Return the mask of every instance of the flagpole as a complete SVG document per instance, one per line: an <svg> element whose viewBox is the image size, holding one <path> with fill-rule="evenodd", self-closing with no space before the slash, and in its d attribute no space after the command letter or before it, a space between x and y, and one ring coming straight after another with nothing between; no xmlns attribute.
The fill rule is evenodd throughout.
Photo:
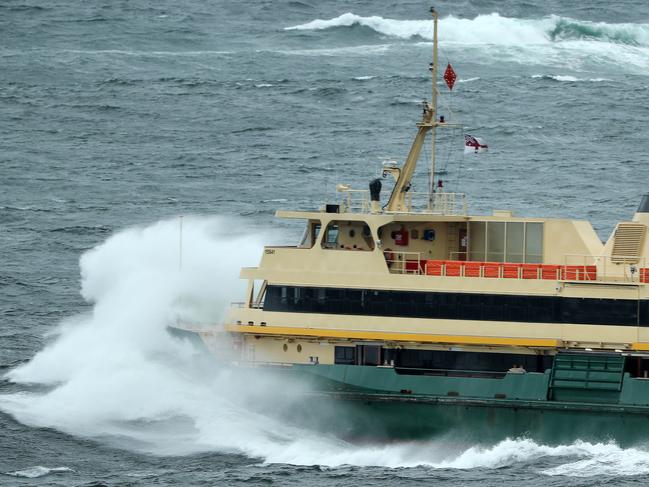
<svg viewBox="0 0 649 487"><path fill-rule="evenodd" d="M433 116L431 120L432 124L431 129L431 176L429 198L429 204L431 211L433 204L433 195L435 191L435 154L437 118L437 88L438 66L438 14L435 9L431 7L431 12L434 22L433 51L432 81L432 104Z"/></svg>

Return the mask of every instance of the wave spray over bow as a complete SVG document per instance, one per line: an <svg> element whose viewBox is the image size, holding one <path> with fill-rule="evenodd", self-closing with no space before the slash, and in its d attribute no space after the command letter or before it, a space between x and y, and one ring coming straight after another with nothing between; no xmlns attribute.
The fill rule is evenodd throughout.
<svg viewBox="0 0 649 487"><path fill-rule="evenodd" d="M278 389L286 396L287 383L241 381L234 371L221 368L216 361L197 352L194 346L169 334L166 326L179 318L196 322L218 322L230 299L245 292L235 286L240 266L254 264L261 252L261 241L253 235L231 235L232 223L219 219L189 218L184 222L182 270L178 260L179 221L163 221L145 228L133 228L118 233L81 257L81 294L92 306L91 311L63 322L50 343L29 362L7 373L7 379L23 385L23 392L0 395L0 408L25 424L53 428L75 435L107 442L123 448L168 455L183 455L206 451L243 454L266 462L337 467L344 465L388 467L415 467L453 469L498 468L553 458L552 466L540 472L547 475L633 475L649 473L649 453L640 449L622 449L613 444L576 443L557 447L544 446L527 439L507 440L493 446L455 446L446 439L379 445L358 445L331 436L294 426L264 411L265 398L272 399ZM37 475L30 470L12 475Z"/></svg>

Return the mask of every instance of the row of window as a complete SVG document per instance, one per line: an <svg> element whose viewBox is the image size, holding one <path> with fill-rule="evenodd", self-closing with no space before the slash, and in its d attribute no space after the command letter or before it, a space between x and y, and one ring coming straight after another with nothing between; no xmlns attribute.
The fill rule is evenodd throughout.
<svg viewBox="0 0 649 487"><path fill-rule="evenodd" d="M384 349L379 346L359 345L357 346L335 346L334 364L359 365L392 365L396 368L447 371L491 372L504 373L513 368L518 368L530 372L542 372L552 367L553 356L504 353L471 352L405 349Z"/></svg>
<svg viewBox="0 0 649 487"><path fill-rule="evenodd" d="M264 302L264 310L274 311L361 315L469 320L614 325L649 326L649 301L561 297L557 296L533 296L404 291L368 290L337 288L280 286L268 285Z"/></svg>
<svg viewBox="0 0 649 487"><path fill-rule="evenodd" d="M469 260L475 261L527 263L543 263L543 224L527 222L495 222L469 222Z"/></svg>

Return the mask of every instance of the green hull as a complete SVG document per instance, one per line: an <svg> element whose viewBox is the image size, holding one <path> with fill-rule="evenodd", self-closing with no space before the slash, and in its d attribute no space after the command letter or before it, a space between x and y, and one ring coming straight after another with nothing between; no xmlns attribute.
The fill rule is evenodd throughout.
<svg viewBox="0 0 649 487"><path fill-rule="evenodd" d="M354 440L391 440L444 438L446 443L451 439L460 445L493 444L507 438L526 437L547 444L564 444L579 440L594 442L614 441L622 446L649 443L649 380L631 377L625 370L625 358L618 354L570 354L557 354L552 368L543 373L509 373L496 377L480 377L478 373L459 376L435 375L410 375L389 367L346 365L311 365L273 366L266 368L274 388L275 404L266 396L259 400L260 412L278 415L291 423ZM195 332L175 329L174 333L191 339L207 351ZM262 370L253 367L249 380L254 384ZM434 371L420 371L429 374Z"/></svg>
<svg viewBox="0 0 649 487"><path fill-rule="evenodd" d="M513 437L528 437L547 444L560 444L577 440L596 442L616 441L620 446L649 442L649 381L624 376L618 392L599 389L577 388L560 390L562 400L553 400L552 371L542 374L508 374L501 378L487 378L401 375L391 368L338 365L296 365L281 372L309 382L311 389L301 407L294 407L288 413L292 420L322 428L352 439L420 439L443 436L455 439L458 443L489 444Z"/></svg>

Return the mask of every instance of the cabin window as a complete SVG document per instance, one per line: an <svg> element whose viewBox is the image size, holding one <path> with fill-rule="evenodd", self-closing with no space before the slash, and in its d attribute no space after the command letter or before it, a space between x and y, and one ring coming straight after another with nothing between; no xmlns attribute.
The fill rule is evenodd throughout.
<svg viewBox="0 0 649 487"><path fill-rule="evenodd" d="M526 226L525 255L525 261L532 263L543 263L543 223L527 223Z"/></svg>
<svg viewBox="0 0 649 487"><path fill-rule="evenodd" d="M357 345L357 351L356 356L358 365L365 365L376 366L381 364L381 347L372 345Z"/></svg>
<svg viewBox="0 0 649 487"><path fill-rule="evenodd" d="M299 247L304 248L312 248L317 240L321 227L320 221L309 221L306 227L302 238Z"/></svg>
<svg viewBox="0 0 649 487"><path fill-rule="evenodd" d="M553 357L544 355L474 352L446 351L406 349L394 350L396 370L398 374L407 374L446 375L453 376L465 374L482 373L496 377L502 377L511 368L515 366L530 372L537 372L541 373L552 367Z"/></svg>
<svg viewBox="0 0 649 487"><path fill-rule="evenodd" d="M524 262L525 257L524 252L524 242L525 224L522 222L506 222L506 251L505 262L521 263Z"/></svg>
<svg viewBox="0 0 649 487"><path fill-rule="evenodd" d="M486 222L472 222L470 225L470 240L469 244L470 252L470 260L475 261L485 261L486 233Z"/></svg>
<svg viewBox="0 0 649 487"><path fill-rule="evenodd" d="M318 288L316 289L317 297L317 302L322 305L326 304L326 289L324 288Z"/></svg>
<svg viewBox="0 0 649 487"><path fill-rule="evenodd" d="M622 299L500 295L475 293L466 293L406 291L381 291L371 290L281 286L268 284L262 308L267 311L292 312L296 313L307 312L334 314L444 319L552 323L598 324L602 325L649 326L649 300Z"/></svg>
<svg viewBox="0 0 649 487"><path fill-rule="evenodd" d="M337 248L338 243L339 229L338 225L333 222L328 225L323 242L323 248Z"/></svg>
<svg viewBox="0 0 649 487"><path fill-rule="evenodd" d="M473 261L528 263L543 263L543 223L513 222L471 222L469 228L470 237L469 242L469 258Z"/></svg>
<svg viewBox="0 0 649 487"><path fill-rule="evenodd" d="M366 223L358 221L338 221L334 220L327 225L322 242L322 248L328 249L351 250L374 250L374 241L369 227Z"/></svg>
<svg viewBox="0 0 649 487"><path fill-rule="evenodd" d="M334 363L337 364L354 365L356 361L355 347L336 346L334 354Z"/></svg>
<svg viewBox="0 0 649 487"><path fill-rule="evenodd" d="M505 254L505 222L489 222L487 225L487 261L492 262L503 262Z"/></svg>

